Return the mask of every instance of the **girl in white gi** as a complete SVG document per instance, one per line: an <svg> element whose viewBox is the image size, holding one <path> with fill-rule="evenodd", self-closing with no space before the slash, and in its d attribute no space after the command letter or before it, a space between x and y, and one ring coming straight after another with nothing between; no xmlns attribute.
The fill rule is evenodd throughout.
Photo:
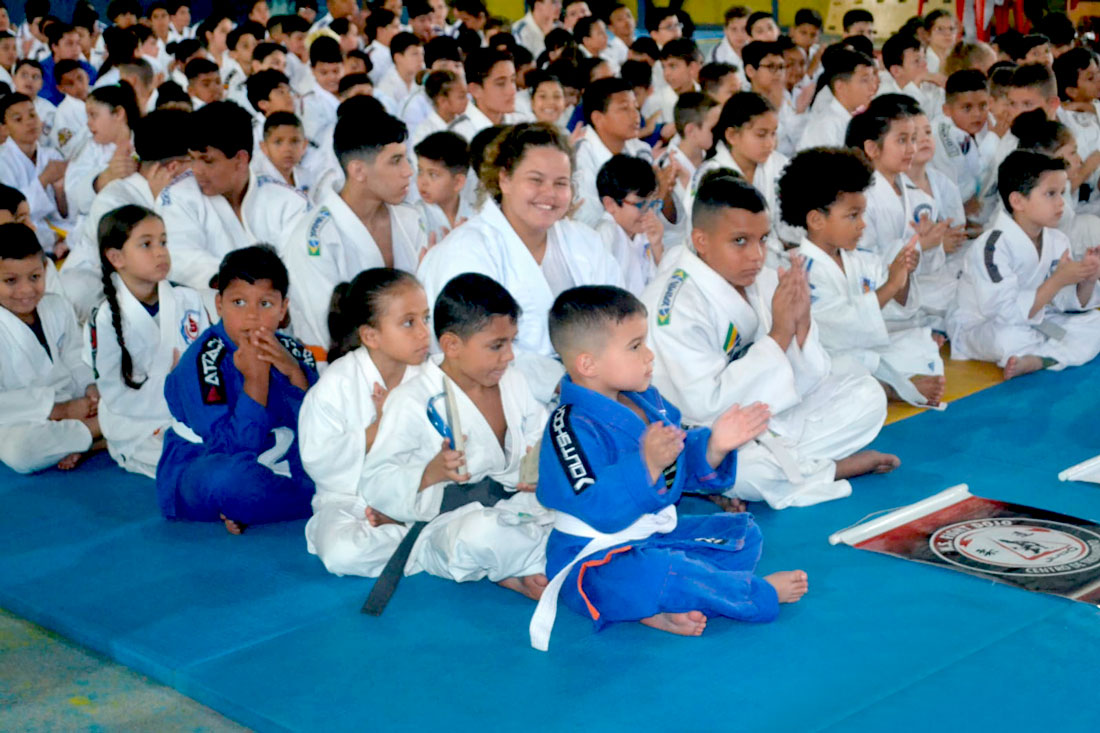
<svg viewBox="0 0 1100 733"><path fill-rule="evenodd" d="M390 268L372 268L359 273L352 281L338 285L330 318L335 345L329 352L329 367L305 397L299 416L299 447L304 467L317 486L312 502L313 514L305 529L308 550L319 557L329 571L339 575L377 576L408 530L400 523L385 522L359 493L364 464L376 437L386 397L391 390L421 374L430 344L430 311L424 291L410 273Z"/></svg>
<svg viewBox="0 0 1100 733"><path fill-rule="evenodd" d="M557 293L580 284L622 284L619 264L601 247L592 229L564 218L572 203L572 148L558 129L540 122L513 126L489 147L481 171L481 183L489 193L478 214L426 253L418 272L431 301L451 278L464 272L480 272L499 282L519 301L522 311L516 343L516 367L524 373L535 396L544 403L551 400L563 371L550 343L546 317Z"/></svg>
<svg viewBox="0 0 1100 733"><path fill-rule="evenodd" d="M942 344L946 337L945 315L948 309L953 306L959 276L961 272L964 249L967 242L966 216L961 194L954 180L930 165L936 153L937 143L930 120L925 114L914 117L915 133L915 154L907 175L912 185L908 190L912 203L910 214L912 227L919 226L924 217L933 222L950 221L942 237L943 260L934 257L924 272L914 276L917 280L921 296L918 304L925 323L933 329L933 337Z"/></svg>
<svg viewBox="0 0 1100 733"><path fill-rule="evenodd" d="M49 225L63 223L69 211L64 186L64 177L67 165L58 152L39 144L42 122L31 100L22 94L13 93L0 98L0 122L7 137L0 149L0 182L22 191L27 198L36 235L45 250L59 257L67 253L68 248L57 242L57 236Z"/></svg>
<svg viewBox="0 0 1100 733"><path fill-rule="evenodd" d="M797 154L779 182L784 216L792 225L804 226L807 232L797 251L806 261L811 292L811 313L820 330L821 341L832 358L834 371L849 371L857 375L869 372L885 385L891 397L922 406L938 406L944 391L943 363L928 326L889 330L884 317L890 311L898 312L901 321L919 307L910 279L917 263L916 241L909 242L888 266L877 254L856 248L863 227L862 212L873 169L854 151L813 148ZM827 183L814 175L821 171L830 171Z"/></svg>
<svg viewBox="0 0 1100 733"><path fill-rule="evenodd" d="M386 402L375 440L367 456L359 489L363 500L390 521L428 521L405 569L407 574L422 570L460 582L486 578L537 600L545 586L545 545L553 515L535 500L534 485L520 481L521 462L538 443L548 417L545 408L532 395L521 372L510 366L520 307L502 286L482 274L465 273L448 282L437 299L432 321L443 355L430 358L420 375L395 389ZM487 496L465 503L457 497L487 479L492 482Z"/></svg>
<svg viewBox="0 0 1100 733"><path fill-rule="evenodd" d="M953 358L992 361L1003 367L1006 379L1046 368L1057 369L1084 364L1100 353L1100 295L1095 288L1100 269L1100 247L1090 247L1079 261L1071 259L1069 239L1056 228L1064 208L1063 192L1067 182L1064 161L1031 151L1014 151L998 168L998 187L1004 206L987 232L968 251L959 287L957 307L947 318Z"/></svg>
<svg viewBox="0 0 1100 733"><path fill-rule="evenodd" d="M55 464L63 470L72 469L100 436L97 412L99 395L90 370L81 359L80 332L71 306L60 296L46 292L46 258L33 231L23 224L12 222L0 226L0 406L0 461L19 473L31 473Z"/></svg>
<svg viewBox="0 0 1100 733"><path fill-rule="evenodd" d="M91 138L75 156L66 171L65 186L70 205L75 215L87 214L97 193L111 181L124 178L136 172L138 166L131 139L132 128L140 118L140 112L131 87L127 83L95 88L88 96L86 107Z"/></svg>
<svg viewBox="0 0 1100 733"><path fill-rule="evenodd" d="M210 324L198 292L166 281L170 263L163 221L149 209L128 204L103 216L98 228L104 301L94 310L88 324L88 361L92 367L101 396L99 411L100 423L110 456L124 469L155 478L166 429L173 423L164 394L164 381L182 354Z"/></svg>
<svg viewBox="0 0 1100 733"><path fill-rule="evenodd" d="M941 245L948 228L956 222L947 219L937 222L917 211L919 202L914 200L917 190L907 176L916 153L916 119L923 113L910 96L898 94L887 94L874 99L866 111L853 118L846 135L846 146L865 152L875 170L870 188L866 192L865 228L858 247L877 254L885 264L893 261L916 233L920 247L920 261L917 272L921 275L938 271L944 266L945 253ZM887 315L891 328L907 328L921 324L923 319L918 308L904 315L898 311ZM919 301L920 297L912 286L910 295ZM915 197L926 203L928 198L921 193Z"/></svg>
<svg viewBox="0 0 1100 733"><path fill-rule="evenodd" d="M614 155L600 170L596 182L604 212L595 228L607 249L620 265L625 288L638 297L653 278L664 254L663 227L656 213L662 203L656 198L657 181L652 169L646 161L627 155Z"/></svg>
<svg viewBox="0 0 1100 733"><path fill-rule="evenodd" d="M358 114L345 113L335 126L334 149L345 175L345 184L340 191L328 189L320 193L317 210L302 218L284 245L284 256L291 278L290 311L296 336L305 343L327 351L330 345L327 321L333 290L338 283L349 280L363 270L376 267L394 267L411 273L415 271L421 250L427 245L427 235L415 208L401 204L409 189L412 170L407 157L405 123L382 113L369 120Z"/></svg>
<svg viewBox="0 0 1100 733"><path fill-rule="evenodd" d="M772 414L768 433L739 451L737 483L726 495L747 500L765 500L775 508L802 506L849 495L851 487L846 478L873 471L890 471L900 463L896 457L872 451L857 452L877 436L886 416L886 398L880 385L871 375L834 374L810 312L811 297L801 256L793 256L790 270L765 268L765 243L771 225L764 198L756 189L727 173L709 174L700 185L693 210L692 248L676 248L667 255L660 272L643 296L650 318L649 340L655 353L654 382L669 400L680 407L685 425L707 425L732 405L758 400L768 404Z"/></svg>
<svg viewBox="0 0 1100 733"><path fill-rule="evenodd" d="M787 240L793 243L801 239L801 232L791 230L781 220L777 198L778 180L789 159L776 149L779 118L770 102L756 92L738 92L727 101L713 130L714 154L697 169L692 185L691 201L701 180L708 172L723 168L733 170L754 186L764 195L772 223L772 230L768 238L767 263L770 268L786 263L785 249L778 232L783 231Z"/></svg>

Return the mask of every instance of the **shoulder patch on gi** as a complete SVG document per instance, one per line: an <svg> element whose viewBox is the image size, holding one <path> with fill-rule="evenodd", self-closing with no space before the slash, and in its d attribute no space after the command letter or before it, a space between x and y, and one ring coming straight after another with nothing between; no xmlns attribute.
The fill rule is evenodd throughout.
<svg viewBox="0 0 1100 733"><path fill-rule="evenodd" d="M332 219L331 211L326 207L322 207L318 212L310 226L307 243L308 256L320 256L321 252L319 233L326 223Z"/></svg>
<svg viewBox="0 0 1100 733"><path fill-rule="evenodd" d="M63 128L58 131L58 142L60 147L65 147L70 142L74 135L73 131L68 128Z"/></svg>
<svg viewBox="0 0 1100 733"><path fill-rule="evenodd" d="M961 148L951 135L951 127L946 121L939 124L939 135L945 154L949 157L957 157L962 154Z"/></svg>
<svg viewBox="0 0 1100 733"><path fill-rule="evenodd" d="M996 284L1002 281L1003 277L994 261L995 246L1002 233L1000 230L994 230L990 234L985 243L984 248L984 263L991 281Z"/></svg>
<svg viewBox="0 0 1100 733"><path fill-rule="evenodd" d="M742 357L748 349L751 344L745 344L743 338L734 324L730 323L723 345L723 349L727 356L728 362L732 362Z"/></svg>
<svg viewBox="0 0 1100 733"><path fill-rule="evenodd" d="M559 406L554 412L550 421L550 431L555 454L572 487L575 494L579 494L596 482L596 477L571 426L569 415L572 406L567 404Z"/></svg>
<svg viewBox="0 0 1100 733"><path fill-rule="evenodd" d="M670 324L671 314L671 310L679 290L683 284L689 277L688 273L681 269L677 269L673 273L666 287L665 292L659 304L657 312L657 326L664 326Z"/></svg>
<svg viewBox="0 0 1100 733"><path fill-rule="evenodd" d="M194 342L201 333L200 328L200 314L198 310L194 309L188 309L183 314L180 325L181 335L186 344L190 344Z"/></svg>
<svg viewBox="0 0 1100 733"><path fill-rule="evenodd" d="M198 360L199 389L205 405L223 404L227 402L225 383L221 373L221 364L225 357L226 351L225 343L216 335L211 334L199 349Z"/></svg>
<svg viewBox="0 0 1100 733"><path fill-rule="evenodd" d="M312 369L316 369L316 363L311 351L307 349L295 338L282 334L277 333L276 337L282 345L298 362L307 366Z"/></svg>

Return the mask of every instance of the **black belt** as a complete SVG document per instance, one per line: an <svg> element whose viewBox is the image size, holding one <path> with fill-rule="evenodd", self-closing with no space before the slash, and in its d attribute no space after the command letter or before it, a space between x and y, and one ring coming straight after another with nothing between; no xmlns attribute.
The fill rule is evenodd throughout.
<svg viewBox="0 0 1100 733"><path fill-rule="evenodd" d="M405 567L414 544L428 522L418 521L412 525L385 566L375 583L360 612L375 616L380 616L393 595L400 580L403 576ZM501 484L488 477L478 482L469 484L452 483L445 486L440 514L452 511L469 503L478 502L487 508L514 494L505 489Z"/></svg>

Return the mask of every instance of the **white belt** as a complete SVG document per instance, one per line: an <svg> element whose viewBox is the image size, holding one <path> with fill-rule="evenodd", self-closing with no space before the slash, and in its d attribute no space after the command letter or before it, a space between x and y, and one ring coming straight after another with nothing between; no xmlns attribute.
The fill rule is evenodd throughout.
<svg viewBox="0 0 1100 733"><path fill-rule="evenodd" d="M171 428L179 437L192 443L203 444L203 439L185 424L178 420L173 419Z"/></svg>
<svg viewBox="0 0 1100 733"><path fill-rule="evenodd" d="M555 529L572 535L591 538L589 542L568 565L561 569L548 584L539 601L529 627L532 647L547 652L550 637L556 617L558 596L566 578L577 563L595 553L622 543L643 539L657 533L670 533L677 525L677 514L674 506L670 505L655 514L646 514L621 531L611 534L601 533L574 516L558 512L554 525Z"/></svg>

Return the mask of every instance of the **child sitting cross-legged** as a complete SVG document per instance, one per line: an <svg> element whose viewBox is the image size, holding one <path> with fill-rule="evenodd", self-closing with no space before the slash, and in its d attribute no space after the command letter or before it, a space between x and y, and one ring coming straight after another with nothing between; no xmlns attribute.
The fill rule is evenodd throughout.
<svg viewBox="0 0 1100 733"><path fill-rule="evenodd" d="M92 372L81 360L80 333L72 307L62 296L46 293L47 258L33 230L21 223L12 222L0 225L0 412L0 461L19 473L31 473L56 464L61 470L72 469L101 435L97 415L99 393L92 381Z"/></svg>
<svg viewBox="0 0 1100 733"><path fill-rule="evenodd" d="M821 341L832 358L834 369L859 373L870 372L886 386L889 396L918 405L938 406L944 391L943 363L928 326L889 329L886 313L894 313L897 321L903 321L919 307L912 276L918 261L916 240L909 243L888 263L876 253L857 248L864 225L862 218L866 202L865 190L872 184L872 168L855 151L813 147L794 156L779 182L783 216L791 226L804 226L807 232L797 251L806 259L812 295L811 313L821 332ZM814 176L814 171L830 171L827 181Z"/></svg>
<svg viewBox="0 0 1100 733"><path fill-rule="evenodd" d="M437 576L461 582L485 578L532 598L539 598L545 585L545 546L551 515L536 502L533 486L520 482L521 461L538 441L546 422L546 409L533 397L522 372L511 366L520 310L514 298L498 282L477 273L464 273L447 282L437 298L432 320L443 358L430 357L421 374L393 389L387 398L372 447L366 457L358 493L373 511L372 524L427 522L405 535L394 570L410 574L423 570ZM381 578L385 579L396 561L392 558Z"/></svg>
<svg viewBox="0 0 1100 733"><path fill-rule="evenodd" d="M156 474L159 505L165 518L224 522L229 533L239 534L245 525L291 520L310 516L314 485L301 464L296 435L299 410L307 389L318 377L312 354L297 341L276 331L287 315L288 276L285 267L271 246L257 245L232 251L223 258L217 273L218 292L215 303L220 322L207 329L184 353L165 382L165 395L174 423L166 435Z"/></svg>
<svg viewBox="0 0 1100 733"><path fill-rule="evenodd" d="M954 311L948 314L948 329L952 347L952 358L991 361L1003 367L1006 380L1045 368L1058 369L1085 364L1100 354L1100 296L1095 288L1100 270L1100 247L1090 247L1079 261L1071 259L1069 239L1056 228L1065 208L1063 194L1068 181L1064 161L1034 151L1015 151L997 169L997 184L1004 208L967 253Z"/></svg>
<svg viewBox="0 0 1100 733"><path fill-rule="evenodd" d="M772 621L781 602L795 602L808 590L806 573L786 570L760 579L754 572L761 553L761 533L749 513L725 513L696 517L677 517L676 504L684 491L719 493L735 482L737 448L764 432L771 414L765 404L734 405L723 411L710 428L680 429L680 412L650 384L654 356L646 345L647 315L645 306L630 293L612 286L584 286L562 292L549 315L550 336L568 371L561 384L561 404L551 416L541 447L538 498L558 513L547 547L547 572L553 575L531 623L532 646L546 650L559 595L569 608L592 619L598 629L617 621L634 621L686 637L702 634L709 617L720 616L745 621Z"/></svg>

